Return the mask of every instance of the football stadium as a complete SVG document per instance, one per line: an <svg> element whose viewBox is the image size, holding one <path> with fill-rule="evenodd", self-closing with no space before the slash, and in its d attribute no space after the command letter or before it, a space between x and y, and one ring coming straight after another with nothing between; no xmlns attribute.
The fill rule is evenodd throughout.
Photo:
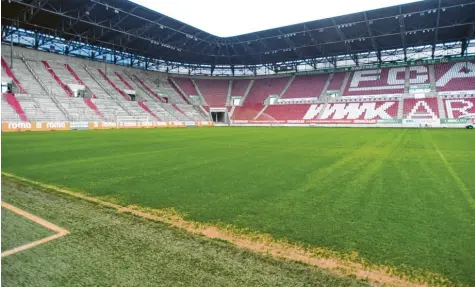
<svg viewBox="0 0 475 287"><path fill-rule="evenodd" d="M334 15L320 11L321 17L230 36L218 36L169 14L145 5L155 1L103 0L3 0L1 4L1 59L2 65L1 130L1 286L325 286L462 287L475 286L475 0L433 0L413 1ZM265 21L249 16L263 14L273 17L277 6L284 9L298 3L274 2L263 8L256 1L230 3L224 18L248 23ZM199 16L199 10L181 5L202 19L217 12ZM219 20L208 20L215 27L223 25ZM246 8L256 14L241 14Z"/></svg>

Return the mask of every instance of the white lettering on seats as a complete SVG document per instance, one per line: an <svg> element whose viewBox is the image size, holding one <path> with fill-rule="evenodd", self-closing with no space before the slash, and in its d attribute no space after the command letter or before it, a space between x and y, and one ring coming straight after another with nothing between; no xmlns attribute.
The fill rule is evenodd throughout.
<svg viewBox="0 0 475 287"><path fill-rule="evenodd" d="M11 129L31 129L31 127L32 127L30 123L25 123L19 122L21 123L8 123L8 128Z"/></svg>
<svg viewBox="0 0 475 287"><path fill-rule="evenodd" d="M393 90L403 90L405 82L405 67L395 67L387 70L387 76L385 71L381 70L372 70L354 71L352 79L350 85L348 89L349 92L368 91ZM368 84L362 85L364 81L369 83ZM403 76L398 78L401 74Z"/></svg>
<svg viewBox="0 0 475 287"><path fill-rule="evenodd" d="M407 119L415 119L428 118L437 119L438 117L430 107L427 102L423 101L418 101L413 107L409 114L408 113Z"/></svg>
<svg viewBox="0 0 475 287"><path fill-rule="evenodd" d="M355 71L353 77L350 87L354 87L355 88L359 86L360 82L367 81L375 81L380 79L381 70L364 70L360 71Z"/></svg>
<svg viewBox="0 0 475 287"><path fill-rule="evenodd" d="M405 83L405 77L401 78L403 79L398 79L397 77L399 73L404 73L404 77L406 68L405 67L401 67L399 68L393 68L389 70L388 77L388 81L387 81L389 85L404 85ZM393 86L392 88L394 88Z"/></svg>
<svg viewBox="0 0 475 287"><path fill-rule="evenodd" d="M461 99L457 100L448 100L445 102L447 111L447 118L458 118L462 116L464 116L475 115L475 111L471 112L474 105L475 104L470 101ZM453 114L456 112L457 116Z"/></svg>
<svg viewBox="0 0 475 287"><path fill-rule="evenodd" d="M319 104L314 104L309 107L309 108L303 119L306 120L308 120L315 119L321 111L323 107L323 105Z"/></svg>
<svg viewBox="0 0 475 287"><path fill-rule="evenodd" d="M426 83L429 77L428 75L428 71L427 67L423 66L411 66L410 68L409 66L409 71L415 71L416 73L416 77L414 78L409 78L409 83L412 84L419 84Z"/></svg>
<svg viewBox="0 0 475 287"><path fill-rule="evenodd" d="M45 128L66 128L66 127L65 123L47 123L47 127Z"/></svg>
<svg viewBox="0 0 475 287"><path fill-rule="evenodd" d="M377 102L368 102L366 103L332 104L328 104L325 110L323 111L321 119L360 119L361 116L364 115L363 119L367 120L370 119L377 119L378 117L381 119L393 119L386 111L397 102L385 102L376 108Z"/></svg>
<svg viewBox="0 0 475 287"><path fill-rule="evenodd" d="M438 87L443 87L449 82L453 79L464 78L475 78L475 64L470 62L460 62L453 65L436 83L437 88Z"/></svg>

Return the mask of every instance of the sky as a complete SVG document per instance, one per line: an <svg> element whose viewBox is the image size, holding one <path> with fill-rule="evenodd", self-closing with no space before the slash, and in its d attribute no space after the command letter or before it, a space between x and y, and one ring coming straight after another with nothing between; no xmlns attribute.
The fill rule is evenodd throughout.
<svg viewBox="0 0 475 287"><path fill-rule="evenodd" d="M130 0L202 30L220 37L227 37L310 21L391 6L418 1L412 0L316 0L311 1L306 0L209 0Z"/></svg>

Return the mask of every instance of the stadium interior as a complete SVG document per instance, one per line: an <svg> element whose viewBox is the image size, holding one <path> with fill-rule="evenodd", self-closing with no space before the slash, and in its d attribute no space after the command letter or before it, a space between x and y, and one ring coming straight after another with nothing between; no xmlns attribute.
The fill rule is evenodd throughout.
<svg viewBox="0 0 475 287"><path fill-rule="evenodd" d="M2 173L1 286L204 286L475 287L475 149L475 0L423 0L228 37L219 37L128 0L2 0L1 68ZM230 15L230 21L262 21L242 15ZM232 14L232 5L247 5L247 9L257 9L253 2L236 2L226 7ZM271 5L291 5L295 3L274 1ZM319 10L322 1L309 1ZM272 6L261 13L272 14Z"/></svg>
<svg viewBox="0 0 475 287"><path fill-rule="evenodd" d="M220 125L237 125L380 124L421 123L437 124L442 120L474 115L475 110L475 44L471 41L474 34L474 3L470 1L425 1L380 9L221 39L136 4L125 1L93 1L81 5L71 2L72 7L56 6L63 1L50 1L44 6L34 1L12 1L2 3L2 59L2 122L29 122L50 121L90 122L95 121L116 122L118 117L143 117L152 121L211 122ZM48 25L56 21L62 23L60 29ZM81 16L72 22L72 13L77 13ZM44 21L54 16L55 21Z"/></svg>

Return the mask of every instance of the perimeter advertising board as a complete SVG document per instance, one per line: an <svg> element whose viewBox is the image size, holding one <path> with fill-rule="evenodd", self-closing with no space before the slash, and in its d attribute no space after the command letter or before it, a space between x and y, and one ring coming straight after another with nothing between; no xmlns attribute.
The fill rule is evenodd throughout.
<svg viewBox="0 0 475 287"><path fill-rule="evenodd" d="M70 122L34 122L30 123L26 122L15 122L13 123L2 123L2 132L10 132L33 131L49 131L66 130L70 130Z"/></svg>
<svg viewBox="0 0 475 287"><path fill-rule="evenodd" d="M121 123L113 122L30 122L2 122L2 132L13 132L36 131L46 131L69 130L92 130L115 129L146 128L170 128L179 127L192 126L214 126L213 122L204 121L194 122L182 122L178 121L168 122L155 121L153 122L119 122Z"/></svg>

